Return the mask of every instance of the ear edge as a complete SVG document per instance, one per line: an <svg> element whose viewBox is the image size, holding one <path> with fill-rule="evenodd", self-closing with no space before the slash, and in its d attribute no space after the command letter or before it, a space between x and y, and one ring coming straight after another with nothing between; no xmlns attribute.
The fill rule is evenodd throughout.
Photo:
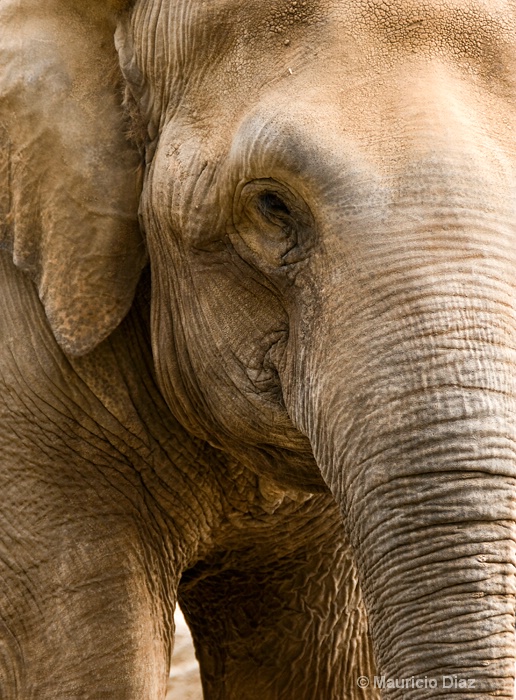
<svg viewBox="0 0 516 700"><path fill-rule="evenodd" d="M147 257L143 255L138 266L135 270L129 285L125 285L126 293L122 297L111 300L111 305L103 302L104 312L103 316L100 320L97 313L93 319L87 309L95 308L98 303L97 296L89 297L83 295L67 305L66 314L62 312L63 307L56 293L46 294L43 290L40 294L41 301L45 307L47 317L55 338L62 350L69 356L79 357L87 354L109 337L120 324L129 312L133 303L135 290L141 273L147 263ZM69 323L72 317L74 323Z"/></svg>

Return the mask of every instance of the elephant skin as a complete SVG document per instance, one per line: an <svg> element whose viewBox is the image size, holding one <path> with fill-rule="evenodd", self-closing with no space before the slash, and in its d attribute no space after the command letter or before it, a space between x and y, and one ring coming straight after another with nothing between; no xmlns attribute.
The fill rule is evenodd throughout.
<svg viewBox="0 0 516 700"><path fill-rule="evenodd" d="M2 308L0 319L0 687L2 700L164 699L173 640L173 610L178 601L193 633L205 697L214 700L328 700L364 698L513 697L515 648L516 346L516 7L507 0L146 0L0 0L0 277Z"/></svg>

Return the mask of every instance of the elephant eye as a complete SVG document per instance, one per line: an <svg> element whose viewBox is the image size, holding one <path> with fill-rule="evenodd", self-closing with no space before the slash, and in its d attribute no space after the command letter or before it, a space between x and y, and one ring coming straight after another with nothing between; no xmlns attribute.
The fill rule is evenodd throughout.
<svg viewBox="0 0 516 700"><path fill-rule="evenodd" d="M263 216L271 220L276 220L279 222L286 222L291 216L291 211L285 202L275 192L265 192L258 197L257 200L258 209Z"/></svg>
<svg viewBox="0 0 516 700"><path fill-rule="evenodd" d="M242 186L235 199L233 213L233 234L231 238L234 247L240 255L264 271L289 267L303 256L303 250L307 232L313 230L313 218L306 204L301 197L290 188L277 181L270 179L250 181Z"/></svg>

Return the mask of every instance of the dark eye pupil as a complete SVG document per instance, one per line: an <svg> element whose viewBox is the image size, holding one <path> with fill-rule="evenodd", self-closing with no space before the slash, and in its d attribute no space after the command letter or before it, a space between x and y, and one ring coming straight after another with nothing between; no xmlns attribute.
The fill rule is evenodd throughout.
<svg viewBox="0 0 516 700"><path fill-rule="evenodd" d="M258 204L259 209L262 214L267 217L273 217L284 218L290 215L290 210L281 198L273 192L266 192L259 197Z"/></svg>

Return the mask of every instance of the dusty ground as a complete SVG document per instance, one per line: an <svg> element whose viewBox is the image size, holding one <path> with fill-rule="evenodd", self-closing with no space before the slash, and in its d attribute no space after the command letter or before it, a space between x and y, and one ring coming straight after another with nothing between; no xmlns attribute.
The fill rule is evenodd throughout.
<svg viewBox="0 0 516 700"><path fill-rule="evenodd" d="M202 693L199 675L198 664L196 660L190 633L183 616L178 607L175 614L176 632L175 643L168 690L166 700L202 700Z"/></svg>

